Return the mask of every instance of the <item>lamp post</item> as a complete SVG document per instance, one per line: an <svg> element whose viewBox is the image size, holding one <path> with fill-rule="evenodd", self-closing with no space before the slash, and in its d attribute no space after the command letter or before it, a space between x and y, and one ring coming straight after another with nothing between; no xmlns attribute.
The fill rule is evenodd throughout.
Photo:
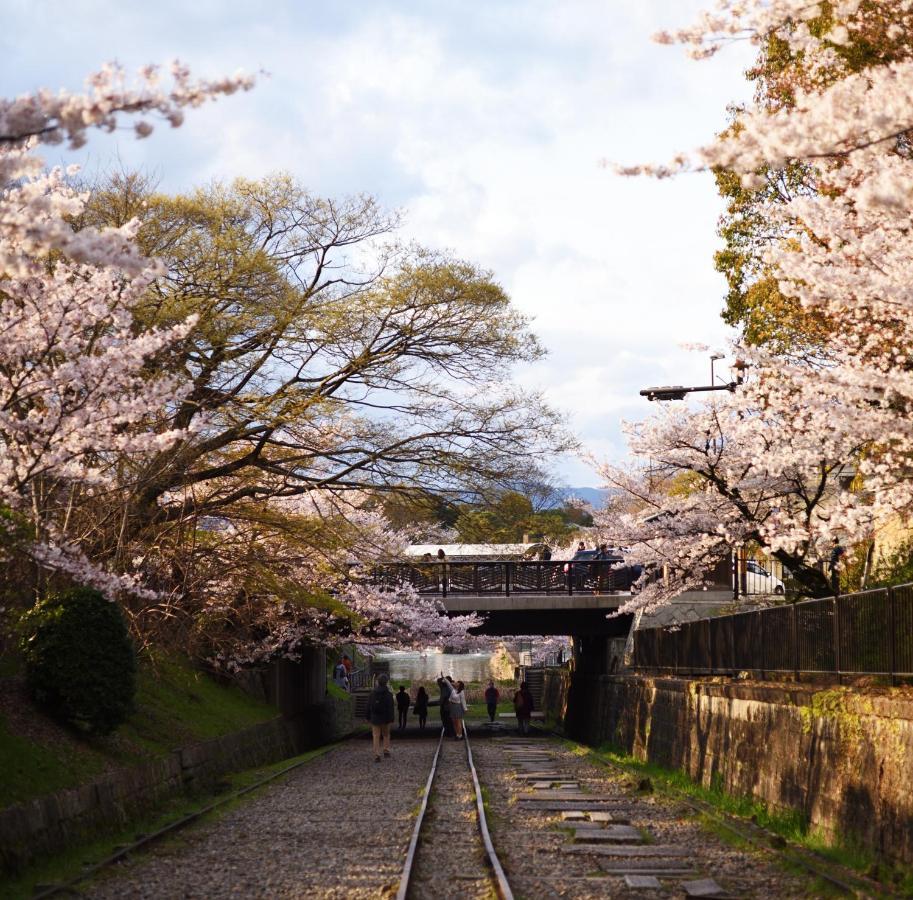
<svg viewBox="0 0 913 900"><path fill-rule="evenodd" d="M683 400L687 394L693 393L726 390L734 392L736 388L744 382L745 372L749 365L738 359L732 368L735 374L734 380L726 383L697 386L672 385L649 387L641 390L639 394L651 401L662 400ZM711 371L713 377L713 362L723 357L714 354L711 358Z"/></svg>

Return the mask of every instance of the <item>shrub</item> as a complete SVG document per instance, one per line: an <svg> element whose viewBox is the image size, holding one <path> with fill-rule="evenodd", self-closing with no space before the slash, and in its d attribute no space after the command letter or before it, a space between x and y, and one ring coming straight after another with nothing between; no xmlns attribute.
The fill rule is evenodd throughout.
<svg viewBox="0 0 913 900"><path fill-rule="evenodd" d="M90 733L108 734L124 721L131 711L136 688L136 656L123 615L116 604L107 600L97 591L86 588L77 588L41 601L22 617L23 636L21 643L26 670L27 682L36 700L56 716Z"/></svg>

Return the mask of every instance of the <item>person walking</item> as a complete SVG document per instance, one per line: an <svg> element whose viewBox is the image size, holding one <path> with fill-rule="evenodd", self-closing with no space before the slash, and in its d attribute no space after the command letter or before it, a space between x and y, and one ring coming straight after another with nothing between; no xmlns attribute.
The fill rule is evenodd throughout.
<svg viewBox="0 0 913 900"><path fill-rule="evenodd" d="M336 685L347 691L349 690L349 685L348 674L342 661L340 661L334 668L333 680Z"/></svg>
<svg viewBox="0 0 913 900"><path fill-rule="evenodd" d="M413 709L414 713L418 717L420 730L424 730L426 726L429 698L426 689L421 685L418 689Z"/></svg>
<svg viewBox="0 0 913 900"><path fill-rule="evenodd" d="M530 725L531 716L534 709L534 703L533 698L528 688L527 683L523 681L514 696L514 702L515 712L517 719L519 732L522 734L528 734Z"/></svg>
<svg viewBox="0 0 913 900"><path fill-rule="evenodd" d="M387 674L381 674L378 678L376 686L369 696L368 700L366 717L371 724L373 749L375 756L375 762L381 762L381 748L385 757L390 757L390 732L392 723L394 719L394 700L392 692L388 688L388 678Z"/></svg>
<svg viewBox="0 0 913 900"><path fill-rule="evenodd" d="M450 708L450 713L455 733L456 740L464 740L464 730L463 721L467 706L465 694L465 686L462 681L458 681L451 692L449 700Z"/></svg>
<svg viewBox="0 0 913 900"><path fill-rule="evenodd" d="M396 695L396 703L398 714L398 726L401 731L406 729L407 725L407 716L409 707L411 703L410 695L406 692L405 687L401 685Z"/></svg>
<svg viewBox="0 0 913 900"><path fill-rule="evenodd" d="M439 574L439 591L446 593L448 589L449 568L446 559L446 554L442 547L437 550L437 555Z"/></svg>
<svg viewBox="0 0 913 900"><path fill-rule="evenodd" d="M500 692L494 684L493 680L489 680L488 685L484 693L484 696L491 724L495 721L497 710L497 706L500 696Z"/></svg>
<svg viewBox="0 0 913 900"><path fill-rule="evenodd" d="M454 732L450 712L450 703L449 701L452 690L451 684L442 675L437 679L437 683L440 693L440 716L445 735L452 736Z"/></svg>

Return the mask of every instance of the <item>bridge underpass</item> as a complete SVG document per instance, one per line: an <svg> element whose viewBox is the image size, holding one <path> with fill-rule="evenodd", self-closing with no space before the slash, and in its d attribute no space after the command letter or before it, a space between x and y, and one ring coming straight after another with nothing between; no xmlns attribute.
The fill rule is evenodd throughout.
<svg viewBox="0 0 913 900"><path fill-rule="evenodd" d="M627 638L633 619L631 614L611 615L632 597L631 587L641 572L608 560L581 561L429 562L383 566L371 573L376 583L409 584L420 594L437 594L449 615L476 613L484 617L484 624L476 630L478 634L504 637L515 635L570 636L574 641L574 651L577 668L595 674L611 671L613 650L619 640Z"/></svg>

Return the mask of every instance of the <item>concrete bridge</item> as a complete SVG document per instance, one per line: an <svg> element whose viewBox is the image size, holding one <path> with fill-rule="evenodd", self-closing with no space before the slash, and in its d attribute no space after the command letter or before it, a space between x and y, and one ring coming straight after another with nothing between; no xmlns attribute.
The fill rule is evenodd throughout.
<svg viewBox="0 0 913 900"><path fill-rule="evenodd" d="M605 560L587 561L423 562L382 566L372 571L373 580L380 583L409 584L420 593L438 595L449 615L463 615L474 612L486 616L479 633L490 635L524 634L622 637L628 634L632 617L628 615L608 617L631 597L631 587L640 571Z"/></svg>

